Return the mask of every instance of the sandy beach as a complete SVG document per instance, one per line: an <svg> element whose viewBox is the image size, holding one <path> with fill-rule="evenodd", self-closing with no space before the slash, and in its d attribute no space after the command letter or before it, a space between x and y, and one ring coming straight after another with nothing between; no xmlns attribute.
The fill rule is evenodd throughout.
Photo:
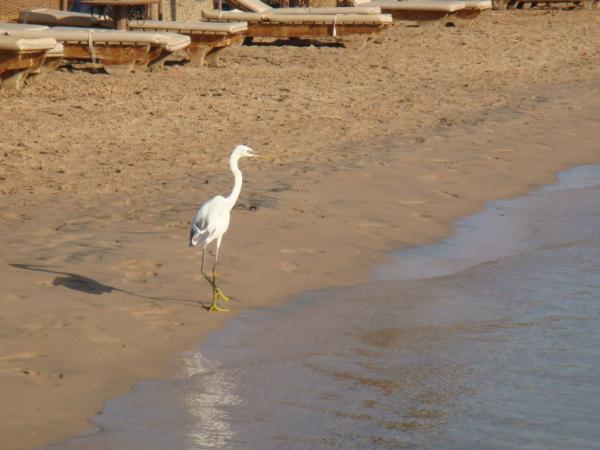
<svg viewBox="0 0 600 450"><path fill-rule="evenodd" d="M514 11L486 13L469 27L440 28L395 26L359 52L330 46L283 46L259 44L229 51L221 69L191 68L174 63L156 72L114 78L87 70L62 70L18 94L0 92L0 246L0 344L0 397L0 435L7 449L31 449L91 428L85 420L101 409L103 400L127 392L136 381L169 376L178 370L180 354L243 309L283 302L302 291L364 282L390 250L433 241L449 234L451 222L481 208L485 201L518 195L553 180L555 172L575 165L600 161L597 138L600 84L599 14L585 11ZM199 303L209 301L210 287L200 275L200 252L187 247L187 225L197 205L216 193L227 193L233 183L225 161L236 143L246 143L269 159L243 162L245 185L222 248L220 273L223 290L232 297L230 314L207 314Z"/></svg>

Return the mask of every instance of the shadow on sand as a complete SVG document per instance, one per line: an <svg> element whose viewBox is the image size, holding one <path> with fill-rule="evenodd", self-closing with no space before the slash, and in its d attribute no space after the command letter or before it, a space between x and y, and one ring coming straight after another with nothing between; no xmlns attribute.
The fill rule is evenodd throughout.
<svg viewBox="0 0 600 450"><path fill-rule="evenodd" d="M166 303L177 303L194 307L203 307L198 301L186 299L143 295L105 284L99 282L91 278L74 273L52 270L51 267L27 264L22 264L10 263L9 266L21 269L58 275L52 282L53 286L61 286L73 290L94 295L101 295L106 293L119 292L131 296Z"/></svg>

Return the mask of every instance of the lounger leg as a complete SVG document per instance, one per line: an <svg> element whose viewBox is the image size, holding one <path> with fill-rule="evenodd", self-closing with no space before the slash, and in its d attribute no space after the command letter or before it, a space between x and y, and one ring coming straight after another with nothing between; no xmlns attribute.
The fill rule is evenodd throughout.
<svg viewBox="0 0 600 450"><path fill-rule="evenodd" d="M204 65L205 59L208 54L212 48L208 46L201 45L197 45L192 48L191 46L187 48L187 53L190 64L191 65L196 67L200 67Z"/></svg>
<svg viewBox="0 0 600 450"><path fill-rule="evenodd" d="M105 71L110 75L123 76L132 72L134 67L135 61L131 61L133 62L126 63L110 64L112 63L102 62Z"/></svg>
<svg viewBox="0 0 600 450"><path fill-rule="evenodd" d="M343 36L341 39L342 45L346 48L354 50L359 50L365 48L369 36L363 35L352 35L350 36Z"/></svg>
<svg viewBox="0 0 600 450"><path fill-rule="evenodd" d="M156 69L161 68L166 60L171 54L171 52L170 52L164 51L166 52L163 52L157 57L148 62L146 69L149 71L152 71Z"/></svg>
<svg viewBox="0 0 600 450"><path fill-rule="evenodd" d="M26 81L28 84L39 81L45 78L47 74L54 71L58 69L62 63L62 57L55 58L47 58L39 69L31 73L30 74Z"/></svg>
<svg viewBox="0 0 600 450"><path fill-rule="evenodd" d="M24 85L28 74L30 70L17 70L13 71L9 71L2 74L2 81L0 87L3 89L20 91Z"/></svg>

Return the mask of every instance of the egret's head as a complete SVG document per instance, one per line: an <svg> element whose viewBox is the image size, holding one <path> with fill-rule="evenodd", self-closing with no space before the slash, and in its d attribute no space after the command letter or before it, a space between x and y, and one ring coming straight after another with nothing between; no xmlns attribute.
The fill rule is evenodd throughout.
<svg viewBox="0 0 600 450"><path fill-rule="evenodd" d="M249 147L245 145L240 144L235 147L233 151L231 156L239 158L244 157L257 157L258 155Z"/></svg>

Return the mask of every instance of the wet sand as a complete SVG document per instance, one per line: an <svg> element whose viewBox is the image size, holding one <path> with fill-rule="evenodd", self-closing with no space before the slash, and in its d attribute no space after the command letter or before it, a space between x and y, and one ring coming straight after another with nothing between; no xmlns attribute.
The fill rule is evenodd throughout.
<svg viewBox="0 0 600 450"><path fill-rule="evenodd" d="M187 376L178 380L142 382L132 394L107 402L102 413L91 420L102 431L59 443L47 450L93 450L113 448L186 450L192 448L298 449L321 448L559 448L594 449L600 437L597 427L600 363L597 320L600 316L600 286L597 282L600 252L600 165L579 168L562 174L560 183L515 200L494 202L482 212L457 223L455 235L438 244L402 250L385 269L386 281L303 294L287 305L244 312L221 331L213 333L186 358ZM480 245L489 242L492 235L496 246Z"/></svg>
<svg viewBox="0 0 600 450"><path fill-rule="evenodd" d="M139 74L119 80L82 71L53 73L46 82L17 95L0 94L0 207L1 318L0 393L6 406L0 410L0 434L8 448L31 448L72 435L89 426L85 420L101 408L103 400L127 392L136 381L167 376L180 368L179 352L188 350L240 310L282 302L305 290L363 282L391 249L434 241L449 234L451 222L480 208L485 200L510 197L551 181L558 169L599 160L598 137L600 53L595 46L598 15L581 12L566 15L538 13L492 14L467 29L419 29L397 26L365 51L351 55L336 48L252 46L230 53L222 70L191 69L174 65L153 74ZM187 224L197 204L212 195L229 191L231 180L224 161L231 147L242 140L275 160L243 164L246 183L222 250L222 288L233 297L231 315L206 315L198 302L208 300L209 288L199 274L199 254L186 247Z"/></svg>

